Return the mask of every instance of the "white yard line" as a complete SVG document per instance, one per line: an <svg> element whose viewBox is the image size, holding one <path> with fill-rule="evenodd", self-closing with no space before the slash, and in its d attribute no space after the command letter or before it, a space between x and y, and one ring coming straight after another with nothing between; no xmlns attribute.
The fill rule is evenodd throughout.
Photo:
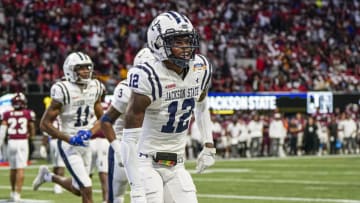
<svg viewBox="0 0 360 203"><path fill-rule="evenodd" d="M274 201L285 201L290 202L288 201L307 202L323 202L342 203L360 203L360 200L339 199L314 198L310 198L290 197L281 197L261 196L251 196L233 195L229 195L209 194L197 194L198 197L209 198L228 199L234 199L251 200L255 200Z"/></svg>
<svg viewBox="0 0 360 203"><path fill-rule="evenodd" d="M322 181L302 180L295 180L287 179L289 180L277 179L247 179L237 178L232 179L228 178L224 179L210 178L201 178L197 177L196 179L194 176L193 180L196 182L227 182L225 183L234 182L238 182L242 183L246 182L257 183L268 183L289 184L294 184L315 185L322 185L347 186L360 186L360 183L349 182L329 181Z"/></svg>
<svg viewBox="0 0 360 203"><path fill-rule="evenodd" d="M290 202L288 201L307 202L319 202L340 203L360 203L360 200L343 199L339 199L317 198L312 198L290 197L283 197L261 196L255 196L237 195L233 195L213 194L197 194L198 197L203 198L227 199L251 200L275 201L285 201ZM47 187L42 187L38 189L41 191L53 191L53 188ZM10 186L1 186L0 184L0 189L10 189ZM32 188L24 185L23 190L32 190ZM101 193L101 190L93 189L94 194L95 193ZM127 195L130 192L126 191Z"/></svg>

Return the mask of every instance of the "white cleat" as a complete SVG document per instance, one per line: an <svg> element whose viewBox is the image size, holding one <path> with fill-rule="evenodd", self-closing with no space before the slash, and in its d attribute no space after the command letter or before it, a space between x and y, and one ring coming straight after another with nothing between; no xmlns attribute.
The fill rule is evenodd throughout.
<svg viewBox="0 0 360 203"><path fill-rule="evenodd" d="M20 202L21 200L20 194L16 192L11 192L10 195L10 201L15 202Z"/></svg>
<svg viewBox="0 0 360 203"><path fill-rule="evenodd" d="M38 175L37 175L32 184L33 188L34 191L38 190L38 189L42 184L46 182L44 176L45 178L45 175L49 173L49 170L47 166L43 165L39 167Z"/></svg>
<svg viewBox="0 0 360 203"><path fill-rule="evenodd" d="M56 184L54 186L54 193L57 194L62 194L63 193L63 189L60 185Z"/></svg>

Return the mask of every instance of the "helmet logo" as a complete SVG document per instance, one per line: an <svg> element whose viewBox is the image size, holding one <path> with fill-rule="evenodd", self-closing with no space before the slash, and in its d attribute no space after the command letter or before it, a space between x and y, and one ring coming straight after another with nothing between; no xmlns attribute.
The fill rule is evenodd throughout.
<svg viewBox="0 0 360 203"><path fill-rule="evenodd" d="M155 31L155 27L159 33L161 33L161 29L160 20L159 20L153 24L151 28L154 32Z"/></svg>
<svg viewBox="0 0 360 203"><path fill-rule="evenodd" d="M182 29L188 30L186 29L188 29L188 25L187 24L183 24L181 25Z"/></svg>

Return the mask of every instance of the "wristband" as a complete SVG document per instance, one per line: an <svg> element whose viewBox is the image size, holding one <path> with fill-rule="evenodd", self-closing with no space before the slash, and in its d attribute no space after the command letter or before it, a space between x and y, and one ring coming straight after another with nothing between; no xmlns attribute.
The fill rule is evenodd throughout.
<svg viewBox="0 0 360 203"><path fill-rule="evenodd" d="M112 124L115 122L106 114L104 114L100 119L101 122L103 123L108 122Z"/></svg>

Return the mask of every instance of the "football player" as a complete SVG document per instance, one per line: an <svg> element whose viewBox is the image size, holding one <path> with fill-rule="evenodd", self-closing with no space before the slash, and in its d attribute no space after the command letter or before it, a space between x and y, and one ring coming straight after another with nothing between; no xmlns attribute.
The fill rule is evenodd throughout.
<svg viewBox="0 0 360 203"><path fill-rule="evenodd" d="M90 143L89 142L92 155L91 163L90 176L91 177L93 177L93 172L94 174L95 168L97 170L100 182L101 183L102 197L103 202L105 203L107 202L108 184L108 159L109 143L104 134L101 130L91 136ZM109 107L109 103L105 102L105 98L106 94L105 87L103 84L101 84L103 89L103 94L101 98L101 103L103 111L106 111ZM92 120L96 122L97 118L94 116Z"/></svg>
<svg viewBox="0 0 360 203"><path fill-rule="evenodd" d="M192 112L194 111L196 121L202 136L203 148L198 157L197 164L197 172L201 173L206 168L214 164L215 160L215 150L212 137L210 115L207 103L207 91L209 87L212 73L212 66L204 56L194 53L199 46L198 35L189 19L180 13L170 11L161 14L154 19L148 28L147 35L147 44L156 59L135 66L129 70L127 78L129 87L132 91L125 114L125 124L120 148L122 159L131 188L130 194L132 202L183 202L192 203L197 202L196 189L192 179L184 164L184 159L187 131ZM138 148L136 145L139 139Z"/></svg>
<svg viewBox="0 0 360 203"><path fill-rule="evenodd" d="M0 148L3 143L4 139L7 134L8 138L8 143L7 152L10 165L10 174L11 192L10 196L11 200L15 201L19 201L21 197L21 192L24 180L24 169L27 165L27 163L29 152L29 140L35 136L35 121L36 117L34 111L26 108L26 98L22 93L18 93L12 98L11 102L14 109L4 112L0 120L2 120L0 128Z"/></svg>
<svg viewBox="0 0 360 203"><path fill-rule="evenodd" d="M92 79L93 67L92 61L88 55L81 52L73 52L67 56L63 66L64 75L66 80L57 82L51 87L51 96L52 100L50 105L43 114L40 124L41 129L54 137L58 138L58 145L61 155L72 178L65 178L50 173L46 166L40 166L38 175L33 182L33 189L36 190L45 182L55 182L74 194L82 197L82 202L93 202L92 195L92 182L89 176L91 160L91 151L89 145L89 138L100 129L100 123L96 124L89 122L90 115L96 115L97 119L101 117L103 113L101 102L102 89L101 84L97 79ZM55 128L52 124L57 116L60 116L62 132Z"/></svg>
<svg viewBox="0 0 360 203"><path fill-rule="evenodd" d="M60 152L57 144L58 140L56 137L53 137L49 135L45 132L43 132L43 144L40 148L40 155L45 158L47 157L47 151L45 146L48 145L49 149L50 159L53 166L53 173L60 176L64 177L65 173L65 164L60 154ZM54 184L54 192L55 194L59 194L63 193L63 190L61 186L57 184ZM60 120L57 116L53 123L54 127L60 130Z"/></svg>
<svg viewBox="0 0 360 203"><path fill-rule="evenodd" d="M131 91L126 82L127 81L122 81L115 88L113 96L111 105L105 114L101 117L101 125L105 135L111 144L109 151L109 159L108 190L108 203L123 203L125 193L128 183L124 168L121 160L120 151L120 141L122 136L122 132L124 125L124 113L126 109L131 92ZM137 54L134 59L134 64L140 64L141 62L150 60L155 58L153 56L148 48L142 48Z"/></svg>

